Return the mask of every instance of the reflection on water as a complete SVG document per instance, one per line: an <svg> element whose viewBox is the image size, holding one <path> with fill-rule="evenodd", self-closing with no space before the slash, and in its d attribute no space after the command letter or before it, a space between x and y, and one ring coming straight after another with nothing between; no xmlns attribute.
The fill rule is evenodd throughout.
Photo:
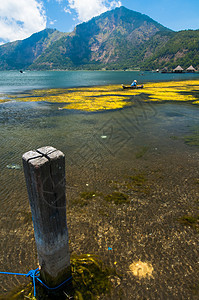
<svg viewBox="0 0 199 300"><path fill-rule="evenodd" d="M193 126L198 126L199 117L199 107L195 107L189 104L174 103L160 104L141 103L139 101L133 106L122 110L99 113L78 113L74 111L58 110L58 104L40 103L23 103L13 102L1 104L0 109L0 130L1 134L0 163L1 182L0 187L0 201L1 209L0 216L1 230L0 271L26 272L37 265L36 253L24 177L22 168L18 169L7 168L7 165L15 164L22 166L21 157L24 152L44 146L50 145L64 152L66 157L67 201L70 208L70 201L88 186L90 190L108 191L108 183L112 180L121 179L130 174L133 169L140 171L161 166L167 172L180 163L182 166L197 163L197 148L188 146L184 142L183 137L188 134ZM3 277L0 292L8 290L19 282L23 282L24 278L9 278Z"/></svg>

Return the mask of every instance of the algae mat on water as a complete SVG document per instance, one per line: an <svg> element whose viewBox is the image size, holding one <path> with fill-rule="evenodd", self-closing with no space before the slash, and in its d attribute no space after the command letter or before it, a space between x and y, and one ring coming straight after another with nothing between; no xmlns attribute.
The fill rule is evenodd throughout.
<svg viewBox="0 0 199 300"><path fill-rule="evenodd" d="M61 105L58 109L62 110L63 109L79 110L83 111L92 112L108 110L120 109L127 106L131 106L138 99L145 102L179 101L187 101L193 104L199 104L199 80L195 80L193 81L175 81L152 83L148 83L144 85L144 89L133 89L123 90L121 86L117 85L91 87L87 87L64 89L34 90L26 94L10 95L0 95L0 102L15 100L16 101L42 101L61 104Z"/></svg>

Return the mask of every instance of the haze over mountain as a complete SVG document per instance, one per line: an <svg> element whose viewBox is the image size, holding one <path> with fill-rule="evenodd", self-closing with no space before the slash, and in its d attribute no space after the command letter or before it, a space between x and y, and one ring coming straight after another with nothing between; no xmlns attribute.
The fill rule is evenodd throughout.
<svg viewBox="0 0 199 300"><path fill-rule="evenodd" d="M50 29L46 29L24 40L10 43L0 46L0 70L11 69L50 70L59 69L131 69L135 68L148 69L163 67L172 67L181 64L183 68L192 64L196 67L199 66L199 59L197 54L199 49L199 30L191 30L178 32L174 32L145 15L125 8L126 7L120 7L110 11L106 12L94 18L87 22L77 25L73 32L69 33L62 33L56 30Z"/></svg>

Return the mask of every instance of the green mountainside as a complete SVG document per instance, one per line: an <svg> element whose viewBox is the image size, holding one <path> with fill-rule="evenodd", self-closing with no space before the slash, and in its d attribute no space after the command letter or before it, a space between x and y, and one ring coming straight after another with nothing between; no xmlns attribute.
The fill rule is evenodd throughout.
<svg viewBox="0 0 199 300"><path fill-rule="evenodd" d="M199 60L198 56L199 46L199 30L193 30L174 32L158 23L149 17L140 13L127 9L123 6L110 11L106 12L94 18L87 22L77 25L73 32L69 33L62 33L53 29L47 29L35 34L28 38L22 41L18 41L0 46L0 69L22 69L27 68L32 70L79 69L132 69L136 68L147 69L153 69L166 67L170 68L175 67L179 64L184 68L192 64L195 67L199 67Z"/></svg>
<svg viewBox="0 0 199 300"><path fill-rule="evenodd" d="M0 47L0 70L5 70L24 69L29 67L35 60L39 56L52 44L66 34L58 31L54 29L46 29L34 34L30 37L26 39L5 44Z"/></svg>
<svg viewBox="0 0 199 300"><path fill-rule="evenodd" d="M50 64L51 69L63 68L70 69L87 69L116 68L128 68L132 66L138 66L137 56L139 58L140 51L140 47L158 32L160 31L171 32L170 30L164 27L147 16L140 13L129 10L123 7L120 7L94 18L87 22L78 25L72 33L53 44L37 59L31 67L33 69L48 69Z"/></svg>
<svg viewBox="0 0 199 300"><path fill-rule="evenodd" d="M175 34L171 34L169 39L164 43L162 44L161 48L155 48L152 55L145 59L142 67L146 69L152 69L157 67L159 68L163 68L174 69L177 65L181 65L184 69L192 65L199 69L199 30L186 30L184 31L176 32ZM153 41L154 37L150 42L149 48L153 46Z"/></svg>

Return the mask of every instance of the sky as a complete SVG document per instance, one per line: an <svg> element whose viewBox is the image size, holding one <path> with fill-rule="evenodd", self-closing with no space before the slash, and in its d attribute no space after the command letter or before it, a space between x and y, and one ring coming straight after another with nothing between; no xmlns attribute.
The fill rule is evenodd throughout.
<svg viewBox="0 0 199 300"><path fill-rule="evenodd" d="M87 21L93 17L98 15L108 10L113 9L122 5L129 9L145 14L161 24L175 31L190 29L199 29L199 0L136 0L138 1L132 0L0 0L0 44L17 40L25 39L34 33L42 30L46 28L55 28L62 32L71 32L77 24Z"/></svg>

